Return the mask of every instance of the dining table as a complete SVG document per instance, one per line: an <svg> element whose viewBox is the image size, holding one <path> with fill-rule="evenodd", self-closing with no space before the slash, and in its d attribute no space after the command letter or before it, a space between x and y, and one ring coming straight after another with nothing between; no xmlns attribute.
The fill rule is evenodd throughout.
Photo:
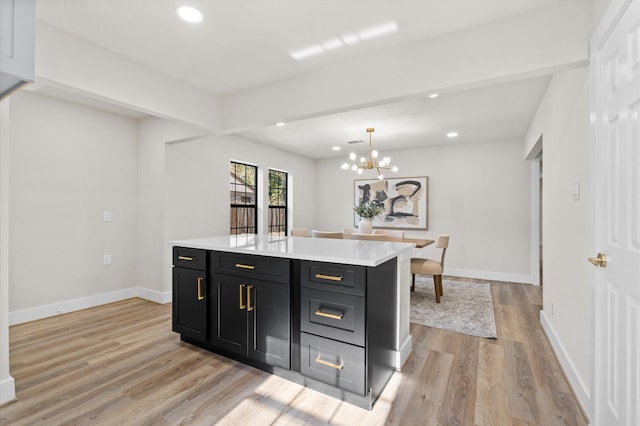
<svg viewBox="0 0 640 426"><path fill-rule="evenodd" d="M434 243L435 240L419 238L407 238L409 237L397 238L390 237L384 241L400 242L411 243L415 244L415 248L422 248ZM343 238L346 239L352 239L351 234L345 234Z"/></svg>
<svg viewBox="0 0 640 426"><path fill-rule="evenodd" d="M434 240L428 239L405 238L400 238L402 239L388 239L391 241L414 243L417 249L418 248L422 248L434 243Z"/></svg>

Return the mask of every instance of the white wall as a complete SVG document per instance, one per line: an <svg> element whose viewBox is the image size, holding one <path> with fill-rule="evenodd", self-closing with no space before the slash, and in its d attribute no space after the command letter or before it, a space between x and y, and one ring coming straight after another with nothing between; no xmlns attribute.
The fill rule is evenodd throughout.
<svg viewBox="0 0 640 426"><path fill-rule="evenodd" d="M593 413L589 396L592 380L590 368L592 357L591 320L593 313L590 264L585 260L590 254L590 230L589 131L589 105L588 68L582 68L557 74L553 78L536 114L528 133L525 146L530 146L542 133L544 170L543 189L543 238L544 242L543 263L543 310L541 314L541 321L576 393L587 413ZM580 183L580 200L575 200L573 196L578 179Z"/></svg>
<svg viewBox="0 0 640 426"><path fill-rule="evenodd" d="M166 259L167 243L165 236L165 144L171 142L189 140L193 138L202 137L202 132L194 127L176 122L150 116L139 123L138 144L138 166L137 228L136 232L137 254L137 278L139 287L145 289L145 297L158 302L165 303L171 301L171 285L167 283L170 270L171 258Z"/></svg>
<svg viewBox="0 0 640 426"><path fill-rule="evenodd" d="M288 172L295 205L291 206L295 213L290 218L290 227L313 227L315 222L316 204L316 196L313 191L316 178L315 161L310 159L259 144L234 136L215 136L197 140L166 145L166 211L165 234L168 240L217 235L228 235L230 222L229 213L229 161L234 160L259 166L259 173L265 176L269 167ZM264 180L259 184L260 199L265 200L267 189ZM258 214L267 217L266 205L263 205ZM265 233L265 229L261 228L258 233Z"/></svg>
<svg viewBox="0 0 640 426"><path fill-rule="evenodd" d="M17 320L30 309L50 305L50 309L64 311L68 308L58 303L122 290L135 285L136 258L137 124L135 120L36 94L23 91L11 97L11 112L10 227L12 237L10 241L10 282L9 303L13 318ZM112 254L112 266L103 266L103 254ZM103 211L111 211L112 222L103 223Z"/></svg>
<svg viewBox="0 0 640 426"><path fill-rule="evenodd" d="M408 236L432 238L441 233L451 234L450 248L447 252L446 274L520 282L531 282L531 258L530 247L531 231L530 216L531 166L521 155L522 139L470 144L454 144L383 153L390 156L394 165L400 167L398 177L429 176L429 231L407 231ZM354 179L363 178L375 179L375 172L358 176L352 172L339 169L343 158L319 161L316 192L318 201L316 225L319 229L332 230L354 225L352 212ZM424 256L432 255L434 248L428 248L423 251Z"/></svg>
<svg viewBox="0 0 640 426"><path fill-rule="evenodd" d="M11 148L10 224L12 233L10 249L11 270L9 296L10 323L17 323L136 295L166 303L171 297L170 249L166 241L206 235L227 235L229 231L229 161L233 159L258 165L264 173L270 166L290 173L294 213L290 217L290 226L313 226L315 219L315 198L312 190L315 180L315 161L232 136L204 136L199 128L158 118L150 118L140 121L29 92L22 92L13 97L11 107ZM33 277L34 253L50 253L38 258L39 266L46 272ZM112 254L112 266L103 266L103 254ZM113 222L103 223L104 210L111 211ZM264 184L260 189L264 201L267 194ZM34 285L38 286L39 292L31 291ZM260 213L266 215L266 205Z"/></svg>
<svg viewBox="0 0 640 426"><path fill-rule="evenodd" d="M603 17L605 12L609 6L612 0L591 0L592 16L592 21L594 30Z"/></svg>

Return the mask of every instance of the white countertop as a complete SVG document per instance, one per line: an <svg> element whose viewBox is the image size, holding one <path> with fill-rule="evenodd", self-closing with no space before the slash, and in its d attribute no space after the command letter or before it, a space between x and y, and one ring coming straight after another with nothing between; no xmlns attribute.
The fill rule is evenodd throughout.
<svg viewBox="0 0 640 426"><path fill-rule="evenodd" d="M169 245L176 246L239 253L254 254L268 256L366 266L377 266L406 252L410 253L415 245L411 243L389 242L341 239L314 238L304 237L280 237L250 234L245 234L234 236L222 236L170 241Z"/></svg>

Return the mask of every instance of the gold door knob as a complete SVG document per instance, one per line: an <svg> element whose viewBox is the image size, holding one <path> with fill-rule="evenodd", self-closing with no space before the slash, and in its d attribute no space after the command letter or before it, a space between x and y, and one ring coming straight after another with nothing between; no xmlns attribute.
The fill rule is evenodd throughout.
<svg viewBox="0 0 640 426"><path fill-rule="evenodd" d="M603 267L603 268L607 266L607 256L602 253L598 253L597 257L595 258L589 257L588 260L591 263L595 266Z"/></svg>

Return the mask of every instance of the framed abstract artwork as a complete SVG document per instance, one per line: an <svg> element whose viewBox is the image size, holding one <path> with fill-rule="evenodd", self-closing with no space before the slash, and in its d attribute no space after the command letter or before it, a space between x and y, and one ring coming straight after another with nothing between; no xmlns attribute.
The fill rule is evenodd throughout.
<svg viewBox="0 0 640 426"><path fill-rule="evenodd" d="M428 230L428 177L423 177L391 178L382 180L376 179L362 179L354 180L354 205L359 205L365 202L371 202L383 208L383 212L372 220L374 228L390 228L424 230ZM358 223L359 219L358 215L354 213L354 225Z"/></svg>

